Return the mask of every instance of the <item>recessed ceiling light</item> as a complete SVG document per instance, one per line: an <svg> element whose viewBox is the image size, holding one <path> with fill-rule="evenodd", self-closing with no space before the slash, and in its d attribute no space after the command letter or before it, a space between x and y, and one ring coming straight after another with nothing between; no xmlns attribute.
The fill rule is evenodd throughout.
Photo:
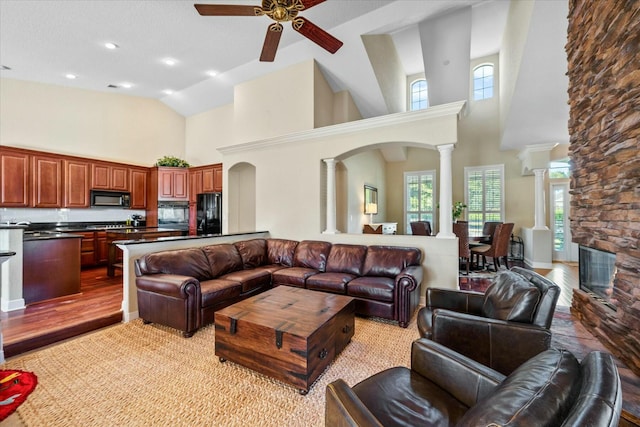
<svg viewBox="0 0 640 427"><path fill-rule="evenodd" d="M175 65L178 62L175 59L171 58L164 58L162 62L166 65L171 66Z"/></svg>
<svg viewBox="0 0 640 427"><path fill-rule="evenodd" d="M7 66L3 65L1 65L0 68L3 71L11 70L11 68Z"/></svg>
<svg viewBox="0 0 640 427"><path fill-rule="evenodd" d="M117 44L110 42L108 42L103 45L108 49L112 49L110 50L117 49L119 46Z"/></svg>
<svg viewBox="0 0 640 427"><path fill-rule="evenodd" d="M210 70L212 71L208 71L207 74L208 75L211 77L214 77L218 75L218 72L214 70Z"/></svg>
<svg viewBox="0 0 640 427"><path fill-rule="evenodd" d="M120 86L127 89L131 88L133 85L131 83L125 82L123 84L122 82Z"/></svg>
<svg viewBox="0 0 640 427"><path fill-rule="evenodd" d="M77 76L73 74L70 73L65 75L66 78L72 80L77 78Z"/></svg>
<svg viewBox="0 0 640 427"><path fill-rule="evenodd" d="M162 91L164 94L169 95L173 94L173 90L169 89L166 89Z"/></svg>

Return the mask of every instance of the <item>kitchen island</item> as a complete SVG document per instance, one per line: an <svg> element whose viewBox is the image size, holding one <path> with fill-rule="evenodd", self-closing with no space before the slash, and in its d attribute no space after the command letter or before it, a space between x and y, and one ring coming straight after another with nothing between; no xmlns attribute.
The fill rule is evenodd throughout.
<svg viewBox="0 0 640 427"><path fill-rule="evenodd" d="M170 237L183 236L187 231L181 230L164 228L150 227L145 227L141 228L134 228L112 229L107 230L106 236L108 248L107 276L114 277L116 269L122 269L122 251L112 242L119 241L155 241Z"/></svg>
<svg viewBox="0 0 640 427"><path fill-rule="evenodd" d="M23 296L25 304L30 304L50 299L79 293L81 285L80 276L80 248L81 236L72 234L49 232L25 232L23 236Z"/></svg>

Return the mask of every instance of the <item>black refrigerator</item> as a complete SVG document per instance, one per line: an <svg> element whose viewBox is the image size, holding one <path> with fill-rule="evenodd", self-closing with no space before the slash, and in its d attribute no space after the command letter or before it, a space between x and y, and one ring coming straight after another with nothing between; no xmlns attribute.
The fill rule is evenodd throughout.
<svg viewBox="0 0 640 427"><path fill-rule="evenodd" d="M219 193L203 193L197 195L197 235L220 234L222 233L222 226L221 222L222 218L222 194L218 192Z"/></svg>

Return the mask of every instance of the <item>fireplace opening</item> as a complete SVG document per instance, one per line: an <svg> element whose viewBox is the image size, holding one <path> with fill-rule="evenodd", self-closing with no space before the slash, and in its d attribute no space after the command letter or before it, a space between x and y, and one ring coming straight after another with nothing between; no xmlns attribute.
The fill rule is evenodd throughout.
<svg viewBox="0 0 640 427"><path fill-rule="evenodd" d="M617 301L614 295L615 290L614 285L616 272L615 261L615 254L608 252L583 246L579 246L579 283L580 289L591 294L597 299L607 306L615 310Z"/></svg>

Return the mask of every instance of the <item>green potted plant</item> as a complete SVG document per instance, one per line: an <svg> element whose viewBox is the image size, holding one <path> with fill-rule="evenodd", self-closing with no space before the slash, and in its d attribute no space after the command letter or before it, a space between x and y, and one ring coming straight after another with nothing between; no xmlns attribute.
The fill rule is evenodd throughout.
<svg viewBox="0 0 640 427"><path fill-rule="evenodd" d="M179 158L172 156L165 156L157 160L155 166L172 167L187 168L190 166L188 162Z"/></svg>
<svg viewBox="0 0 640 427"><path fill-rule="evenodd" d="M463 210L468 206L462 202L458 201L459 202L455 202L452 208L452 214L453 220L457 220L461 217Z"/></svg>

